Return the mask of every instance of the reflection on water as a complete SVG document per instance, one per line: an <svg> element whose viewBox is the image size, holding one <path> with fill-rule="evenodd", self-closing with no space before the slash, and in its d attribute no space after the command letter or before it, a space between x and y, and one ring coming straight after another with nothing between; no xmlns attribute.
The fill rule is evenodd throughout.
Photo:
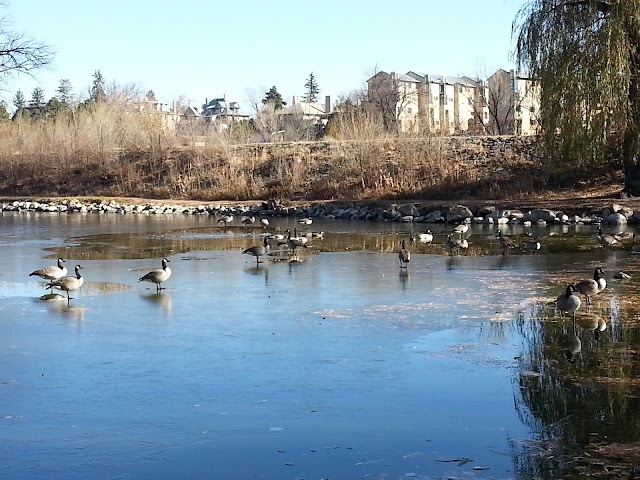
<svg viewBox="0 0 640 480"><path fill-rule="evenodd" d="M8 416L19 411L27 419L19 425L4 423L0 438L4 444L21 435L17 451L0 450L0 461L15 457L10 473L30 471L27 464L83 467L77 478L103 474L91 453L78 458L82 438L96 438L117 425L134 455L149 455L158 470L148 478L162 477L167 464L206 469L203 462L192 462L196 448L210 449L219 460L227 457L209 433L214 430L238 447L235 451L250 451L263 471L251 471L252 462L227 462L226 478L436 478L473 476L480 461L490 463L490 475L476 478L576 478L605 464L610 472L629 472L620 451L640 440L640 283L640 255L632 255L629 240L623 237L623 247L606 251L593 239L594 227L503 228L519 245L536 234L543 249L537 256L518 248L503 256L495 242L495 226L473 226L465 235L471 246L462 255L450 257L444 243L450 226L432 226L433 243L407 242L413 256L409 269L398 272L397 252L413 227L394 224L317 222L323 238L308 237L310 247L293 254L272 241L272 253L259 265L239 252L259 242L264 230L211 224L206 218L149 224L119 220L97 221L92 228L82 223L40 224L28 215L29 226L43 239L28 249L19 242L30 230L20 223L5 225L3 243L14 252L1 258L4 282L0 282L0 318L6 335L0 336L0 382ZM55 257L83 260L86 281L75 303L58 294L43 296L43 285L28 279L29 266L41 259L43 247ZM552 301L571 283L590 276L598 265L610 272L629 271L631 280L607 278L607 289L578 311L574 321L557 313ZM173 269L169 293L143 290L136 281L149 262L170 256ZM124 466L136 463L107 440L94 450ZM48 365L60 378L46 376L41 386L29 380ZM29 438L41 438L53 452L45 460ZM63 322L82 324L78 336L59 331ZM165 438L152 454L142 446L161 435ZM273 219L280 232L292 227L286 219ZM71 404L74 408L62 420L56 413ZM435 460L466 459L458 466ZM79 433L68 433L70 423Z"/></svg>
<svg viewBox="0 0 640 480"><path fill-rule="evenodd" d="M82 322L85 318L86 307L67 303L66 297L61 297L61 299L47 301L46 305L49 312L59 316L66 321L75 322Z"/></svg>
<svg viewBox="0 0 640 480"><path fill-rule="evenodd" d="M170 316L172 309L172 301L171 297L168 293L161 291L154 291L152 292L144 293L140 294L140 298L154 305L158 306L163 313Z"/></svg>

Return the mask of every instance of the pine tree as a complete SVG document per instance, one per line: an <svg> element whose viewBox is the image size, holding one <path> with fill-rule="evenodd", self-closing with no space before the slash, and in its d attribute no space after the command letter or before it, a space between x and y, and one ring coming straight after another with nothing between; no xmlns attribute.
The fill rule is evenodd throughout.
<svg viewBox="0 0 640 480"><path fill-rule="evenodd" d="M281 94L277 90L277 89L274 85L266 94L265 98L261 101L265 105L269 104L273 105L274 110L282 109L287 104L282 98Z"/></svg>
<svg viewBox="0 0 640 480"><path fill-rule="evenodd" d="M308 103L316 102L319 94L320 93L320 89L315 76L313 72L311 72L304 86L306 92L304 97L304 101Z"/></svg>
<svg viewBox="0 0 640 480"><path fill-rule="evenodd" d="M39 87L35 87L32 92L31 98L29 102L29 107L32 109L38 110L43 108L45 104L45 98L43 89Z"/></svg>
<svg viewBox="0 0 640 480"><path fill-rule="evenodd" d="M72 89L71 82L67 79L61 79L58 87L56 91L57 95L57 99L63 104L67 105L71 102L73 97L72 93Z"/></svg>
<svg viewBox="0 0 640 480"><path fill-rule="evenodd" d="M94 102L104 102L106 99L105 86L105 82L100 70L95 70L93 77L93 81L90 93L90 100Z"/></svg>
<svg viewBox="0 0 640 480"><path fill-rule="evenodd" d="M18 111L24 109L26 106L26 100L25 100L23 92L20 90L18 90L15 95L13 99L13 103L16 108Z"/></svg>

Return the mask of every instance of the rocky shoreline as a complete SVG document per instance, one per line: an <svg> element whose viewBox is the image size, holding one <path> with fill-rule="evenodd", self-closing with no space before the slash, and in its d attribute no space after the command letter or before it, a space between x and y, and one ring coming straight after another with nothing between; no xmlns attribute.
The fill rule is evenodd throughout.
<svg viewBox="0 0 640 480"><path fill-rule="evenodd" d="M613 225L640 224L640 211L614 203L592 208L557 210L547 208L521 209L506 209L488 204L476 207L456 204L433 206L422 202L410 203L399 203L367 202L363 204L347 202L314 203L307 205L285 206L275 199L248 205L202 204L184 204L157 202L129 203L116 201L81 201L73 199L42 201L17 200L0 203L0 212L35 212L85 214L137 214L146 215L171 214L252 217L300 217L416 223L453 223L468 222L486 224L511 224L534 225L561 224L608 224Z"/></svg>

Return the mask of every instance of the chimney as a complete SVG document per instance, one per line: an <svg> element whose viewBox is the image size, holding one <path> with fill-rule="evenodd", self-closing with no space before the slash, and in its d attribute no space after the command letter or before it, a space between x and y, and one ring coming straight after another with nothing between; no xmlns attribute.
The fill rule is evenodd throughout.
<svg viewBox="0 0 640 480"><path fill-rule="evenodd" d="M292 99L292 106L297 104L298 102L298 96L293 96Z"/></svg>
<svg viewBox="0 0 640 480"><path fill-rule="evenodd" d="M331 114L331 100L329 95L328 95L326 96L325 97L325 113L327 114Z"/></svg>

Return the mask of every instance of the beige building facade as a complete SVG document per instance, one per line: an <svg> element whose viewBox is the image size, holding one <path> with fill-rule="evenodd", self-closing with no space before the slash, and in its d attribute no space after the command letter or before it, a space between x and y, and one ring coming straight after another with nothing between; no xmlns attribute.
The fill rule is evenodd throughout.
<svg viewBox="0 0 640 480"><path fill-rule="evenodd" d="M487 89L484 82L468 77L451 77L427 74L410 71L405 74L379 72L367 81L368 99L371 106L383 114L386 126L390 126L393 119L399 132L413 134L430 133L447 135L469 133L482 134L483 125L489 117L485 99Z"/></svg>
<svg viewBox="0 0 640 480"><path fill-rule="evenodd" d="M403 133L453 135L459 134L492 135L536 135L539 131L539 87L530 79L520 76L515 72L500 69L485 81L465 76L461 77L436 75L410 71L405 74L379 72L367 81L367 100L369 106L381 115L386 128Z"/></svg>

